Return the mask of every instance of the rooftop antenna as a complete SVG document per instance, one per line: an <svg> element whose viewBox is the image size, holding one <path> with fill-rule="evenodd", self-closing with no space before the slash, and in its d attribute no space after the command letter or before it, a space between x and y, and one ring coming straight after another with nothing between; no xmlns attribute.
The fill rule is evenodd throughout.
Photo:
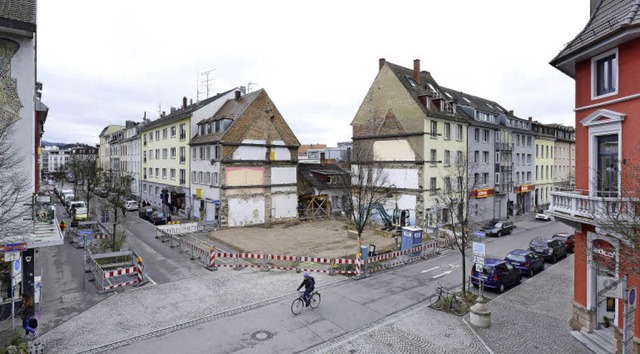
<svg viewBox="0 0 640 354"><path fill-rule="evenodd" d="M204 86L204 92L206 96L205 99L209 97L210 95L210 89L211 85L210 84L216 79L210 78L211 73L217 69L211 69L200 74L198 78L197 100L198 99L199 101L199 96L201 93L199 89L200 89L200 87ZM204 77L204 79L200 78Z"/></svg>
<svg viewBox="0 0 640 354"><path fill-rule="evenodd" d="M248 93L252 92L252 88L253 86L257 86L258 84L259 83L249 82L248 81L247 88L247 93Z"/></svg>
<svg viewBox="0 0 640 354"><path fill-rule="evenodd" d="M159 103L158 108L158 117L162 117L162 114L161 103Z"/></svg>

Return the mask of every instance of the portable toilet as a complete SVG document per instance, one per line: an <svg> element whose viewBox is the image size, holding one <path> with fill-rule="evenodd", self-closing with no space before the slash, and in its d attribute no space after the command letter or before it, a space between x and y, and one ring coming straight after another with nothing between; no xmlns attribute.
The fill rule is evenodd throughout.
<svg viewBox="0 0 640 354"><path fill-rule="evenodd" d="M406 226L402 227L401 240L401 251L407 250L418 246L422 244L423 229L419 227L415 226ZM420 254L417 252L412 255Z"/></svg>

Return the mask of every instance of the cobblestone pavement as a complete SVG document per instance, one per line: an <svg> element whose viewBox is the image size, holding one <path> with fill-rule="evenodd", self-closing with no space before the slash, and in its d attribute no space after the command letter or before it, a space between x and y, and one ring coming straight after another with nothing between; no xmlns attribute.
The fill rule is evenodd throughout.
<svg viewBox="0 0 640 354"><path fill-rule="evenodd" d="M489 307L492 312L492 324L490 328L475 328L476 332L496 354L503 353L592 353L588 349L579 343L570 333L571 329L569 323L572 312L574 258L572 254L566 259L553 266L548 265L545 271L535 276L529 281L509 290L504 294L489 302Z"/></svg>
<svg viewBox="0 0 640 354"><path fill-rule="evenodd" d="M453 354L462 353L490 353L461 317L441 311L431 309L427 304L421 304L405 310L400 313L373 324L367 328L346 335L330 341L305 353L395 353L449 353Z"/></svg>
<svg viewBox="0 0 640 354"><path fill-rule="evenodd" d="M117 342L160 332L164 333L183 328L200 320L207 320L229 311L236 313L284 296L290 296L301 282L301 275L294 272L270 272L266 274L262 271L245 269L241 271L229 270L221 270L207 275L159 285L131 289L115 294L84 313L75 317L41 336L40 339L49 353L77 353ZM344 281L345 277L314 274L317 281L327 286Z"/></svg>

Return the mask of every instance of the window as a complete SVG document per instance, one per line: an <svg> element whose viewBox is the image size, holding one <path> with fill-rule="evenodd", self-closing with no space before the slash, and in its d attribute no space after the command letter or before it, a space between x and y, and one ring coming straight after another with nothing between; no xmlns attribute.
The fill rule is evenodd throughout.
<svg viewBox="0 0 640 354"><path fill-rule="evenodd" d="M157 130L155 132L155 140L158 141L160 140L160 132L161 131Z"/></svg>
<svg viewBox="0 0 640 354"><path fill-rule="evenodd" d="M445 123L444 126L444 138L446 139L450 139L451 137L451 127L450 123Z"/></svg>
<svg viewBox="0 0 640 354"><path fill-rule="evenodd" d="M203 124L202 123L199 127L200 136L201 135L205 135L206 129L205 125Z"/></svg>
<svg viewBox="0 0 640 354"><path fill-rule="evenodd" d="M143 184L143 190L146 194L147 190L147 185L145 184Z"/></svg>
<svg viewBox="0 0 640 354"><path fill-rule="evenodd" d="M483 173L482 178L482 183L483 185L487 185L488 183L489 173Z"/></svg>
<svg viewBox="0 0 640 354"><path fill-rule="evenodd" d="M520 135L518 134L516 134L516 145L519 146L520 146Z"/></svg>
<svg viewBox="0 0 640 354"><path fill-rule="evenodd" d="M487 151L483 151L482 159L482 163L485 164L489 163L488 158L489 160L489 152Z"/></svg>
<svg viewBox="0 0 640 354"><path fill-rule="evenodd" d="M212 184L216 186L218 185L218 174L217 172L213 172L213 179Z"/></svg>
<svg viewBox="0 0 640 354"><path fill-rule="evenodd" d="M527 154L527 165L529 165L530 166L532 162L532 154Z"/></svg>
<svg viewBox="0 0 640 354"><path fill-rule="evenodd" d="M198 181L201 183L205 182L204 181L203 176L203 172L199 172L198 175Z"/></svg>
<svg viewBox="0 0 640 354"><path fill-rule="evenodd" d="M516 157L515 164L518 165L520 165L520 154L518 153L517 152Z"/></svg>
<svg viewBox="0 0 640 354"><path fill-rule="evenodd" d="M458 125L460 124L456 125L455 135L455 139L458 140L463 140L463 129L462 125Z"/></svg>
<svg viewBox="0 0 640 354"><path fill-rule="evenodd" d="M433 194L436 190L437 184L437 179L435 177L431 177L430 180L430 190Z"/></svg>
<svg viewBox="0 0 640 354"><path fill-rule="evenodd" d="M482 141L486 143L487 141L488 143L489 137L489 130L485 130L487 129L483 130L483 139Z"/></svg>
<svg viewBox="0 0 640 354"><path fill-rule="evenodd" d="M147 171L146 167L144 168L143 169L143 178L146 179L147 177Z"/></svg>
<svg viewBox="0 0 640 354"><path fill-rule="evenodd" d="M444 177L444 188L445 188L444 192L446 193L450 193L451 191L451 178L449 177Z"/></svg>
<svg viewBox="0 0 640 354"><path fill-rule="evenodd" d="M460 164L463 163L463 152L458 150L457 153L456 160L456 164Z"/></svg>
<svg viewBox="0 0 640 354"><path fill-rule="evenodd" d="M449 164L450 166L450 152L449 150L445 150L444 153L444 164L448 166Z"/></svg>
<svg viewBox="0 0 640 354"><path fill-rule="evenodd" d="M180 163L185 163L186 161L186 148L184 147L180 147Z"/></svg>
<svg viewBox="0 0 640 354"><path fill-rule="evenodd" d="M176 169L172 169L174 168L170 169L170 178L171 180L175 180L176 176Z"/></svg>
<svg viewBox="0 0 640 354"><path fill-rule="evenodd" d="M197 160L197 148L193 147L195 148L192 148L192 160L195 160L193 161Z"/></svg>
<svg viewBox="0 0 640 354"><path fill-rule="evenodd" d="M500 173L495 173L495 183L498 184L500 183Z"/></svg>
<svg viewBox="0 0 640 354"><path fill-rule="evenodd" d="M430 123L430 134L432 138L436 138L437 136L437 122L433 120L431 120Z"/></svg>
<svg viewBox="0 0 640 354"><path fill-rule="evenodd" d="M162 151L162 157L163 159L167 159L168 155L168 153L167 155L168 151L167 148L163 148Z"/></svg>
<svg viewBox="0 0 640 354"><path fill-rule="evenodd" d="M200 160L204 160L205 158L205 149L204 147L200 147L199 151L200 153Z"/></svg>
<svg viewBox="0 0 640 354"><path fill-rule="evenodd" d="M548 164L545 168L545 178L548 179L549 179L549 168Z"/></svg>
<svg viewBox="0 0 640 354"><path fill-rule="evenodd" d="M476 163L476 164L480 162L480 152L478 151L474 151L474 163Z"/></svg>
<svg viewBox="0 0 640 354"><path fill-rule="evenodd" d="M156 149L155 152L155 159L160 159L160 149Z"/></svg>
<svg viewBox="0 0 640 354"><path fill-rule="evenodd" d="M501 140L501 136L500 131L496 131L495 134L495 140L496 142L500 142Z"/></svg>
<svg viewBox="0 0 640 354"><path fill-rule="evenodd" d="M155 194L158 195L159 193L159 188L157 185L155 188Z"/></svg>
<svg viewBox="0 0 640 354"><path fill-rule="evenodd" d="M532 137L528 136L527 139L527 147L532 147Z"/></svg>
<svg viewBox="0 0 640 354"><path fill-rule="evenodd" d="M430 152L430 161L429 161L431 165L435 165L436 164L437 152L435 149L431 149Z"/></svg>
<svg viewBox="0 0 640 354"><path fill-rule="evenodd" d="M176 126L172 126L171 129L171 137L175 137L176 135Z"/></svg>
<svg viewBox="0 0 640 354"><path fill-rule="evenodd" d="M211 183L210 178L210 172L206 172L205 175L205 184L209 184L208 185Z"/></svg>
<svg viewBox="0 0 640 354"><path fill-rule="evenodd" d="M546 156L545 154L546 158L549 158L549 146L546 146L546 150L545 148L546 152Z"/></svg>
<svg viewBox="0 0 640 354"><path fill-rule="evenodd" d="M192 183L196 183L198 182L197 179L197 173L198 172L194 171L192 173Z"/></svg>
<svg viewBox="0 0 640 354"><path fill-rule="evenodd" d="M206 123L206 133L208 134L212 133L212 123Z"/></svg>
<svg viewBox="0 0 640 354"><path fill-rule="evenodd" d="M153 132L149 132L151 133L148 133L149 137L149 141L154 141L153 136Z"/></svg>
<svg viewBox="0 0 640 354"><path fill-rule="evenodd" d="M531 171L527 172L527 181L530 182L531 180L531 172L529 172Z"/></svg>
<svg viewBox="0 0 640 354"><path fill-rule="evenodd" d="M602 96L609 96L617 93L618 79L618 72L617 49L614 49L593 58L591 67L592 71L592 98L596 98Z"/></svg>
<svg viewBox="0 0 640 354"><path fill-rule="evenodd" d="M474 131L474 140L475 142L479 142L480 133L478 128L475 128Z"/></svg>
<svg viewBox="0 0 640 354"><path fill-rule="evenodd" d="M219 145L215 145L214 148L214 158L217 162L218 161L221 159L221 146Z"/></svg>
<svg viewBox="0 0 640 354"><path fill-rule="evenodd" d="M185 140L186 138L186 124L180 124L180 140Z"/></svg>
<svg viewBox="0 0 640 354"><path fill-rule="evenodd" d="M495 163L499 163L500 161L500 152L496 152L495 159Z"/></svg>
<svg viewBox="0 0 640 354"><path fill-rule="evenodd" d="M168 129L166 128L164 128L162 132L163 138L163 140L167 139L168 135Z"/></svg>
<svg viewBox="0 0 640 354"><path fill-rule="evenodd" d="M165 179L167 178L167 170L166 168L162 168L162 178Z"/></svg>
<svg viewBox="0 0 640 354"><path fill-rule="evenodd" d="M478 173L474 173L474 177L473 182L474 185L478 185L480 181L480 174Z"/></svg>
<svg viewBox="0 0 640 354"><path fill-rule="evenodd" d="M160 172L159 168L155 168L155 177L158 178L160 177Z"/></svg>
<svg viewBox="0 0 640 354"><path fill-rule="evenodd" d="M211 159L211 148L212 147L208 146L206 148L206 159L209 160Z"/></svg>
<svg viewBox="0 0 640 354"><path fill-rule="evenodd" d="M171 159L175 159L176 157L176 148L174 147L173 146L170 150L170 155Z"/></svg>
<svg viewBox="0 0 640 354"><path fill-rule="evenodd" d="M145 151L147 150L143 151L143 162L147 162L147 151Z"/></svg>
<svg viewBox="0 0 640 354"><path fill-rule="evenodd" d="M539 156L539 147L537 143L536 145L536 158L540 157Z"/></svg>
<svg viewBox="0 0 640 354"><path fill-rule="evenodd" d="M539 178L538 168L540 167L536 166L535 167L535 177L537 181Z"/></svg>

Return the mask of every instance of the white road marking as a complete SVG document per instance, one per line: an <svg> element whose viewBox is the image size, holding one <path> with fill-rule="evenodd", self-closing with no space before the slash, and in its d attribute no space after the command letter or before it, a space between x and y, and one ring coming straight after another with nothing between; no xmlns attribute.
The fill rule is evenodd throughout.
<svg viewBox="0 0 640 354"><path fill-rule="evenodd" d="M449 266L453 269L457 269L461 267L460 264L449 264Z"/></svg>
<svg viewBox="0 0 640 354"><path fill-rule="evenodd" d="M434 276L431 278L435 279L445 276L453 272L451 271L448 271L444 272L440 274Z"/></svg>
<svg viewBox="0 0 640 354"><path fill-rule="evenodd" d="M437 267L429 268L431 269L421 271L421 273L426 273L434 270L440 268L439 266L435 266Z"/></svg>

